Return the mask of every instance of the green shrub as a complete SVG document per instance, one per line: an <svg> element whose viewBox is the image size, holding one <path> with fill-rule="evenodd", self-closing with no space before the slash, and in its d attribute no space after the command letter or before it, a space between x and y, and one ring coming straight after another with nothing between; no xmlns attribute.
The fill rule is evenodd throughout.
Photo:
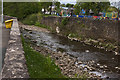
<svg viewBox="0 0 120 80"><path fill-rule="evenodd" d="M77 21L78 24L80 24L80 21Z"/></svg>
<svg viewBox="0 0 120 80"><path fill-rule="evenodd" d="M37 20L37 15L35 14L34 14L27 16L22 22L25 24L29 25L33 25L37 22L38 18Z"/></svg>
<svg viewBox="0 0 120 80"><path fill-rule="evenodd" d="M61 23L63 24L61 25L66 25L68 22L69 18L63 18Z"/></svg>
<svg viewBox="0 0 120 80"><path fill-rule="evenodd" d="M37 22L33 25L38 26L40 27L41 26L40 22Z"/></svg>
<svg viewBox="0 0 120 80"><path fill-rule="evenodd" d="M84 28L85 28L85 24L81 24L81 27Z"/></svg>
<svg viewBox="0 0 120 80"><path fill-rule="evenodd" d="M39 12L38 14L37 12L37 18L39 22L43 17L44 15Z"/></svg>
<svg viewBox="0 0 120 80"><path fill-rule="evenodd" d="M51 30L51 28L50 27L40 23L41 22L37 22L33 25L40 27L45 28L49 30Z"/></svg>

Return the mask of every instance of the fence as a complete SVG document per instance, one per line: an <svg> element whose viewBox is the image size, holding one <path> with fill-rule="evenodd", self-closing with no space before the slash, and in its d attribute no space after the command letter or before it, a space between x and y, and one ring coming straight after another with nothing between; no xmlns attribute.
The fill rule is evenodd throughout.
<svg viewBox="0 0 120 80"><path fill-rule="evenodd" d="M99 19L101 19L99 20L104 19L117 20L119 19L117 18L119 18L117 14L115 14L111 13L113 14L108 14L101 16L93 16L81 15L73 15L73 17L86 18L88 18Z"/></svg>

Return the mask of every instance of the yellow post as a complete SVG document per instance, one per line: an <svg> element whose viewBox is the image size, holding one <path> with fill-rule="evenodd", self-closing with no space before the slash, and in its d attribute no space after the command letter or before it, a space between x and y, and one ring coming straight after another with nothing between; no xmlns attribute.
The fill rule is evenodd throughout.
<svg viewBox="0 0 120 80"><path fill-rule="evenodd" d="M12 19L10 20L6 20L5 23L6 28L11 28L12 26L13 20Z"/></svg>
<svg viewBox="0 0 120 80"><path fill-rule="evenodd" d="M106 18L107 16L107 12L105 16Z"/></svg>
<svg viewBox="0 0 120 80"><path fill-rule="evenodd" d="M78 18L78 15L77 16Z"/></svg>

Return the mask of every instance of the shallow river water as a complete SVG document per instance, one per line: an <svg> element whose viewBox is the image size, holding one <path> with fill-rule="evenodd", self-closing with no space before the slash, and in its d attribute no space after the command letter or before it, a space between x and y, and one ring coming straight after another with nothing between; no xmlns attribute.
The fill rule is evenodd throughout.
<svg viewBox="0 0 120 80"><path fill-rule="evenodd" d="M97 75L101 76L101 78L105 78L107 77L112 78L116 78L120 79L120 56L118 55L113 54L115 53L105 51L105 50L98 49L92 46L86 45L83 43L76 41L72 41L69 39L65 37L50 33L41 32L33 31L29 31L26 30L22 31L22 32L24 36L28 36L33 40L37 41L36 44L37 46L41 46L46 47L53 51L57 52L59 51L67 53L75 57L77 57L78 61L82 61L83 63L78 66L80 66L84 67L89 64L89 66L91 66L95 68L95 70L88 70L89 73L93 73ZM89 63L90 61L94 63L93 64ZM87 68L84 68L84 70L87 70Z"/></svg>

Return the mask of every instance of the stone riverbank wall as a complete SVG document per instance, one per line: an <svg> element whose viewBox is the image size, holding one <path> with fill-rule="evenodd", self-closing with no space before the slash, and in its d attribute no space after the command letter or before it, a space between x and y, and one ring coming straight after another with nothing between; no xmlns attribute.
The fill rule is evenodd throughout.
<svg viewBox="0 0 120 80"><path fill-rule="evenodd" d="M17 19L8 17L6 17L6 21L8 19L13 19L13 23L10 33L10 40L8 42L8 47L5 54L4 63L3 68L1 74L2 72L2 78L29 78L29 75L27 69L26 62L23 49L20 35L20 32Z"/></svg>
<svg viewBox="0 0 120 80"><path fill-rule="evenodd" d="M76 37L81 39L85 40L85 38L89 41L85 41L88 42L92 41L99 45L101 43L96 43L98 42L105 43L105 44L101 44L106 47L106 46L110 45L114 51L118 51L119 47L118 49L118 42L120 42L120 22L116 21L108 20L96 20L92 19L80 18L68 17L70 18L64 17L43 17L40 22L42 24L44 24L51 27L52 31L56 31L56 29L58 33L66 36ZM108 43L109 43L111 44L106 44ZM116 48L117 50L114 49ZM116 47L117 45L117 49ZM111 45L112 44L114 45Z"/></svg>

